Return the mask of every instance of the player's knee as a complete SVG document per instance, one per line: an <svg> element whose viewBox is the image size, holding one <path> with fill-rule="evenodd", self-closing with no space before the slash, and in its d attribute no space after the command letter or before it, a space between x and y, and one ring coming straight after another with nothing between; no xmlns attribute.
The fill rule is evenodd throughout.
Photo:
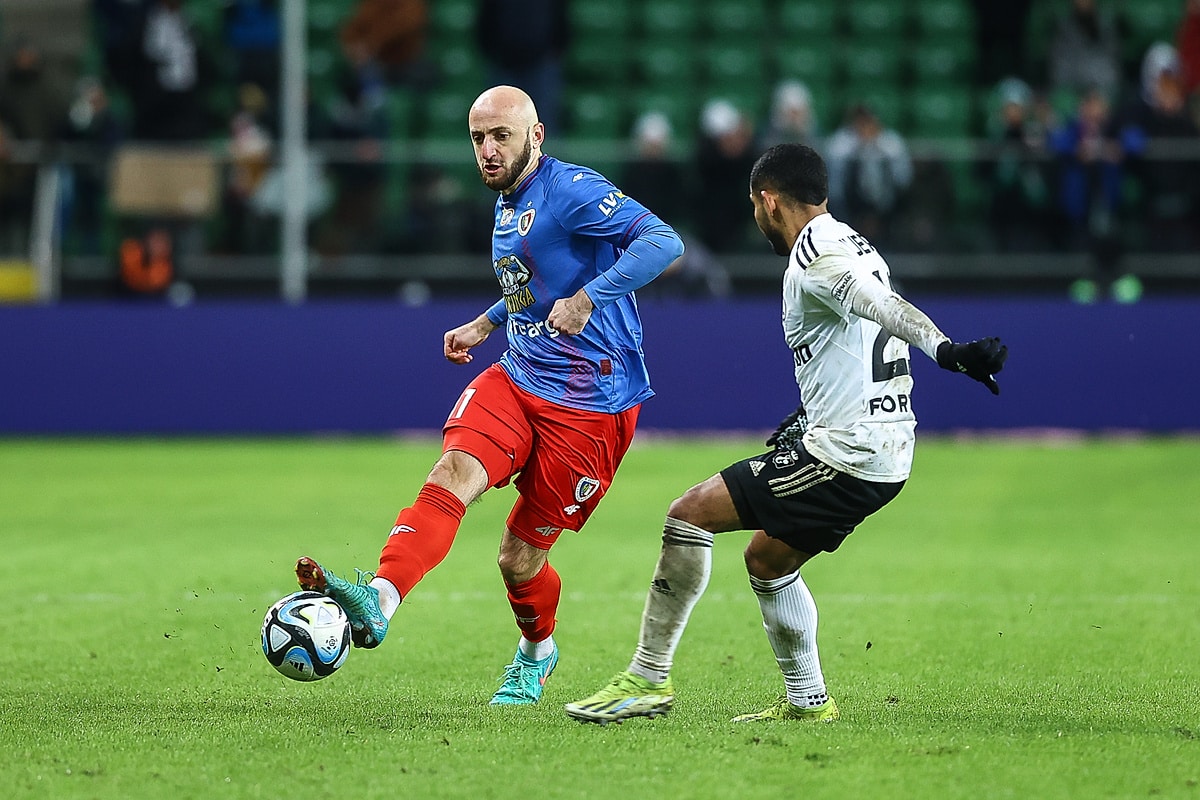
<svg viewBox="0 0 1200 800"><path fill-rule="evenodd" d="M448 451L437 461L428 476L427 482L441 486L453 492L460 497L470 497L472 501L486 490L488 483L487 473L482 464L477 458L461 451Z"/></svg>
<svg viewBox="0 0 1200 800"><path fill-rule="evenodd" d="M753 537L742 554L748 574L762 580L774 580L791 574L799 569L804 560L794 551L789 552L775 547L761 547L761 538Z"/></svg>

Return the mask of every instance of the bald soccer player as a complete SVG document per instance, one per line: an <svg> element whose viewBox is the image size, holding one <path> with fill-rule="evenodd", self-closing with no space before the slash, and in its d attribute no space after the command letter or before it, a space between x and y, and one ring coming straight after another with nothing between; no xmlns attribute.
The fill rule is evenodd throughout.
<svg viewBox="0 0 1200 800"><path fill-rule="evenodd" d="M374 649L384 640L392 615L421 579L446 557L468 505L490 488L514 482L518 495L501 537L498 562L521 638L491 705L535 704L559 658L552 634L562 585L547 556L563 530L580 531L606 492L633 436L641 403L652 395L642 349L642 329L633 292L655 278L683 253L683 244L674 230L591 168L565 163L542 153L545 131L531 98L518 88L497 85L481 94L469 109L468 124L477 167L484 183L497 192L491 259L503 296L480 316L444 334L444 356L454 364L470 364L472 349L501 327L509 344L502 357L472 380L451 409L443 430L443 451L411 506L401 510L382 550L375 574L361 572L356 583L340 578L310 557L300 558L295 569L301 588L327 593L347 610L356 646Z"/></svg>

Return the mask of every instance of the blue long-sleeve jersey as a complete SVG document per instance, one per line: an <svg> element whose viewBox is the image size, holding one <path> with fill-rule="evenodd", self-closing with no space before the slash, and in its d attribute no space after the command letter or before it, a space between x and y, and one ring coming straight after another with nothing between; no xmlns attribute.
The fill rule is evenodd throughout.
<svg viewBox="0 0 1200 800"><path fill-rule="evenodd" d="M498 197L493 235L493 266L504 296L486 313L493 324L505 326L509 345L499 362L519 387L541 398L574 408L609 413L621 412L652 396L642 348L642 328L633 292L659 275L683 252L683 243L673 229L594 170L542 155L536 169L512 193ZM582 333L573 336L561 335L545 322L555 301L572 296L583 287L595 307Z"/></svg>

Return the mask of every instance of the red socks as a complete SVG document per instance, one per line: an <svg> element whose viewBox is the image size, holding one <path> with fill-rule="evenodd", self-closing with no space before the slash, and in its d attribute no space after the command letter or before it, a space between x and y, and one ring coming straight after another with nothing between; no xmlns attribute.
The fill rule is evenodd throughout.
<svg viewBox="0 0 1200 800"><path fill-rule="evenodd" d="M556 621L555 617L561 589L561 578L548 562L540 572L530 580L516 586L508 585L508 597L516 619L517 624L525 638L531 642L539 642L552 635Z"/></svg>
<svg viewBox="0 0 1200 800"><path fill-rule="evenodd" d="M395 585L402 599L431 570L443 560L449 551L467 508L453 493L441 486L427 483L420 490L413 505L400 511L390 536L382 551L377 576L386 579Z"/></svg>

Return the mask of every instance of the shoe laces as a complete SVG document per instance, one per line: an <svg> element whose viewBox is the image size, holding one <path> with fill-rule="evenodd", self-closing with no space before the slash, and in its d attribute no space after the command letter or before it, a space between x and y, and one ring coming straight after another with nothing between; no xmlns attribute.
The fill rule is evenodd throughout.
<svg viewBox="0 0 1200 800"><path fill-rule="evenodd" d="M372 571L364 570L354 567L356 575L356 586L364 586L369 585L370 581L376 577L376 573Z"/></svg>

